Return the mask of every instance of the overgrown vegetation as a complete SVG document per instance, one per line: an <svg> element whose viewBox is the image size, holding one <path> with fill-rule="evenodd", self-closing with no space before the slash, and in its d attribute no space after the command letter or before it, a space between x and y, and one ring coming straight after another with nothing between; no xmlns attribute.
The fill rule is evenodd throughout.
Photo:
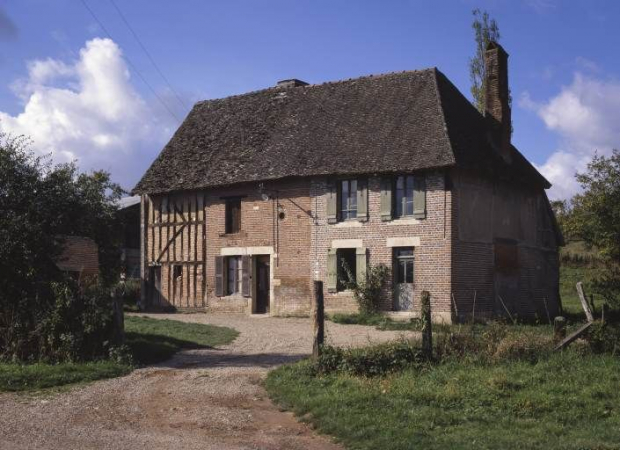
<svg viewBox="0 0 620 450"><path fill-rule="evenodd" d="M131 372L136 366L157 363L168 359L181 349L194 348L208 348L232 342L238 334L234 329L170 320L162 320L143 317L128 316L125 321L126 331L126 343L131 359L110 359L84 363L32 364L0 363L0 391L30 391L121 376Z"/></svg>
<svg viewBox="0 0 620 450"><path fill-rule="evenodd" d="M320 358L282 367L270 373L266 382L267 391L273 399L322 431L334 436L349 448L361 449L460 448L576 448L612 448L620 439L620 410L616 406L620 400L617 387L620 380L620 359L613 353L620 343L620 333L604 331L600 325L593 327L591 333L563 352L553 353L552 327L490 323L485 325L451 327L453 332L436 334L433 360L424 360L418 342L401 341L362 349L340 349L327 347Z"/></svg>
<svg viewBox="0 0 620 450"><path fill-rule="evenodd" d="M358 304L360 313L364 315L375 315L379 310L382 295L382 291L389 275L389 269L383 264L374 265L368 262L365 278L357 279L352 273L348 265L343 260L342 267L347 278L345 282L346 288L352 291L355 299Z"/></svg>
<svg viewBox="0 0 620 450"><path fill-rule="evenodd" d="M487 47L490 41L498 42L500 38L499 28L495 19L491 18L487 12L476 9L473 11L474 19L472 26L474 33L476 48L475 56L470 59L469 67L471 86L470 90L473 98L473 104L483 115L486 107L485 89L486 77L485 55Z"/></svg>
<svg viewBox="0 0 620 450"><path fill-rule="evenodd" d="M79 173L73 164L53 166L46 160L36 157L28 150L27 143L23 138L10 138L0 133L0 245L0 360L25 361L51 360L56 361L69 361L99 358L110 350L108 343L112 340L108 318L109 294L107 300L103 292L115 282L119 264L116 205L122 191L105 172ZM65 236L82 236L92 238L98 245L101 271L97 291L79 292L65 277L55 263L60 254Z"/></svg>

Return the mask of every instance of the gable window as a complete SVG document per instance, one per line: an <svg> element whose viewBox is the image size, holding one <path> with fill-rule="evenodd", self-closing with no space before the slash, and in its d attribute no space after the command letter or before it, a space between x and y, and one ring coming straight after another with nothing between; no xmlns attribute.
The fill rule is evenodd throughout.
<svg viewBox="0 0 620 450"><path fill-rule="evenodd" d="M226 291L226 295L233 295L241 292L242 288L242 265L240 256L232 256L226 258L226 271L227 269L226 278L227 282Z"/></svg>
<svg viewBox="0 0 620 450"><path fill-rule="evenodd" d="M241 228L241 198L227 198L225 201L225 233L228 234L238 233Z"/></svg>
<svg viewBox="0 0 620 450"><path fill-rule="evenodd" d="M349 249L337 249L337 256L338 263L337 274L337 291L343 291L347 289L347 283L350 281L355 282L357 268L356 265L356 250L354 247Z"/></svg>
<svg viewBox="0 0 620 450"><path fill-rule="evenodd" d="M358 207L357 200L358 183L356 179L349 180L341 180L339 186L339 190L340 220L348 220L357 218Z"/></svg>
<svg viewBox="0 0 620 450"><path fill-rule="evenodd" d="M399 176L395 179L394 200L395 201L394 208L394 217L399 218L413 216L414 212L414 177L410 174L405 176Z"/></svg>

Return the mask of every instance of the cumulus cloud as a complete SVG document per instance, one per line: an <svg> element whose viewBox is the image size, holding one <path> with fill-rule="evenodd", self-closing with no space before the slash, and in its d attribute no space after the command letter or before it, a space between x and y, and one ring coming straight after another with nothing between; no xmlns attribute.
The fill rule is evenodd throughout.
<svg viewBox="0 0 620 450"><path fill-rule="evenodd" d="M574 178L575 172L584 171L595 152L608 155L612 148L620 148L620 123L617 119L620 109L620 82L612 80L602 80L576 73L571 84L562 88L559 94L545 102L537 102L531 99L527 92L522 95L519 102L519 106L536 112L543 121L548 129L558 133L561 138L561 145L539 169L549 180L554 185L549 194L554 198L568 198L580 190Z"/></svg>
<svg viewBox="0 0 620 450"><path fill-rule="evenodd" d="M26 78L13 83L13 90L24 102L23 111L14 116L0 111L0 129L14 135L27 135L32 139L34 152L42 155L51 154L55 163L76 161L82 170L104 169L112 172L113 178L129 189L136 182L178 125L165 111L150 104L140 96L131 83L130 75L120 49L112 40L96 38L87 42L80 51L78 59L69 63L53 59L39 60L28 63L28 74Z"/></svg>

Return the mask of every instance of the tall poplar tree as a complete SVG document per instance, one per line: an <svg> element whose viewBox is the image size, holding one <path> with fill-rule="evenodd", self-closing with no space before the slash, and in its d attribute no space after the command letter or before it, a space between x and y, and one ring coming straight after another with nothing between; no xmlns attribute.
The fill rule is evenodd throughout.
<svg viewBox="0 0 620 450"><path fill-rule="evenodd" d="M474 19L472 26L475 35L476 49L475 56L470 59L469 67L470 69L471 91L474 106L483 114L485 110L485 83L486 77L485 60L484 60L486 48L490 41L499 41L500 37L499 29L495 19L490 18L488 12L475 9L473 11Z"/></svg>

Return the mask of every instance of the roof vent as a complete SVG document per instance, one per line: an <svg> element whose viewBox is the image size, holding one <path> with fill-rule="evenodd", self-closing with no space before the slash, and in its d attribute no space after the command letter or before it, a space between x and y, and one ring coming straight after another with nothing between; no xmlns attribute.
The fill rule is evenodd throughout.
<svg viewBox="0 0 620 450"><path fill-rule="evenodd" d="M277 87L284 88L299 87L308 85L308 83L298 79L285 79L287 80L282 80L277 82Z"/></svg>

